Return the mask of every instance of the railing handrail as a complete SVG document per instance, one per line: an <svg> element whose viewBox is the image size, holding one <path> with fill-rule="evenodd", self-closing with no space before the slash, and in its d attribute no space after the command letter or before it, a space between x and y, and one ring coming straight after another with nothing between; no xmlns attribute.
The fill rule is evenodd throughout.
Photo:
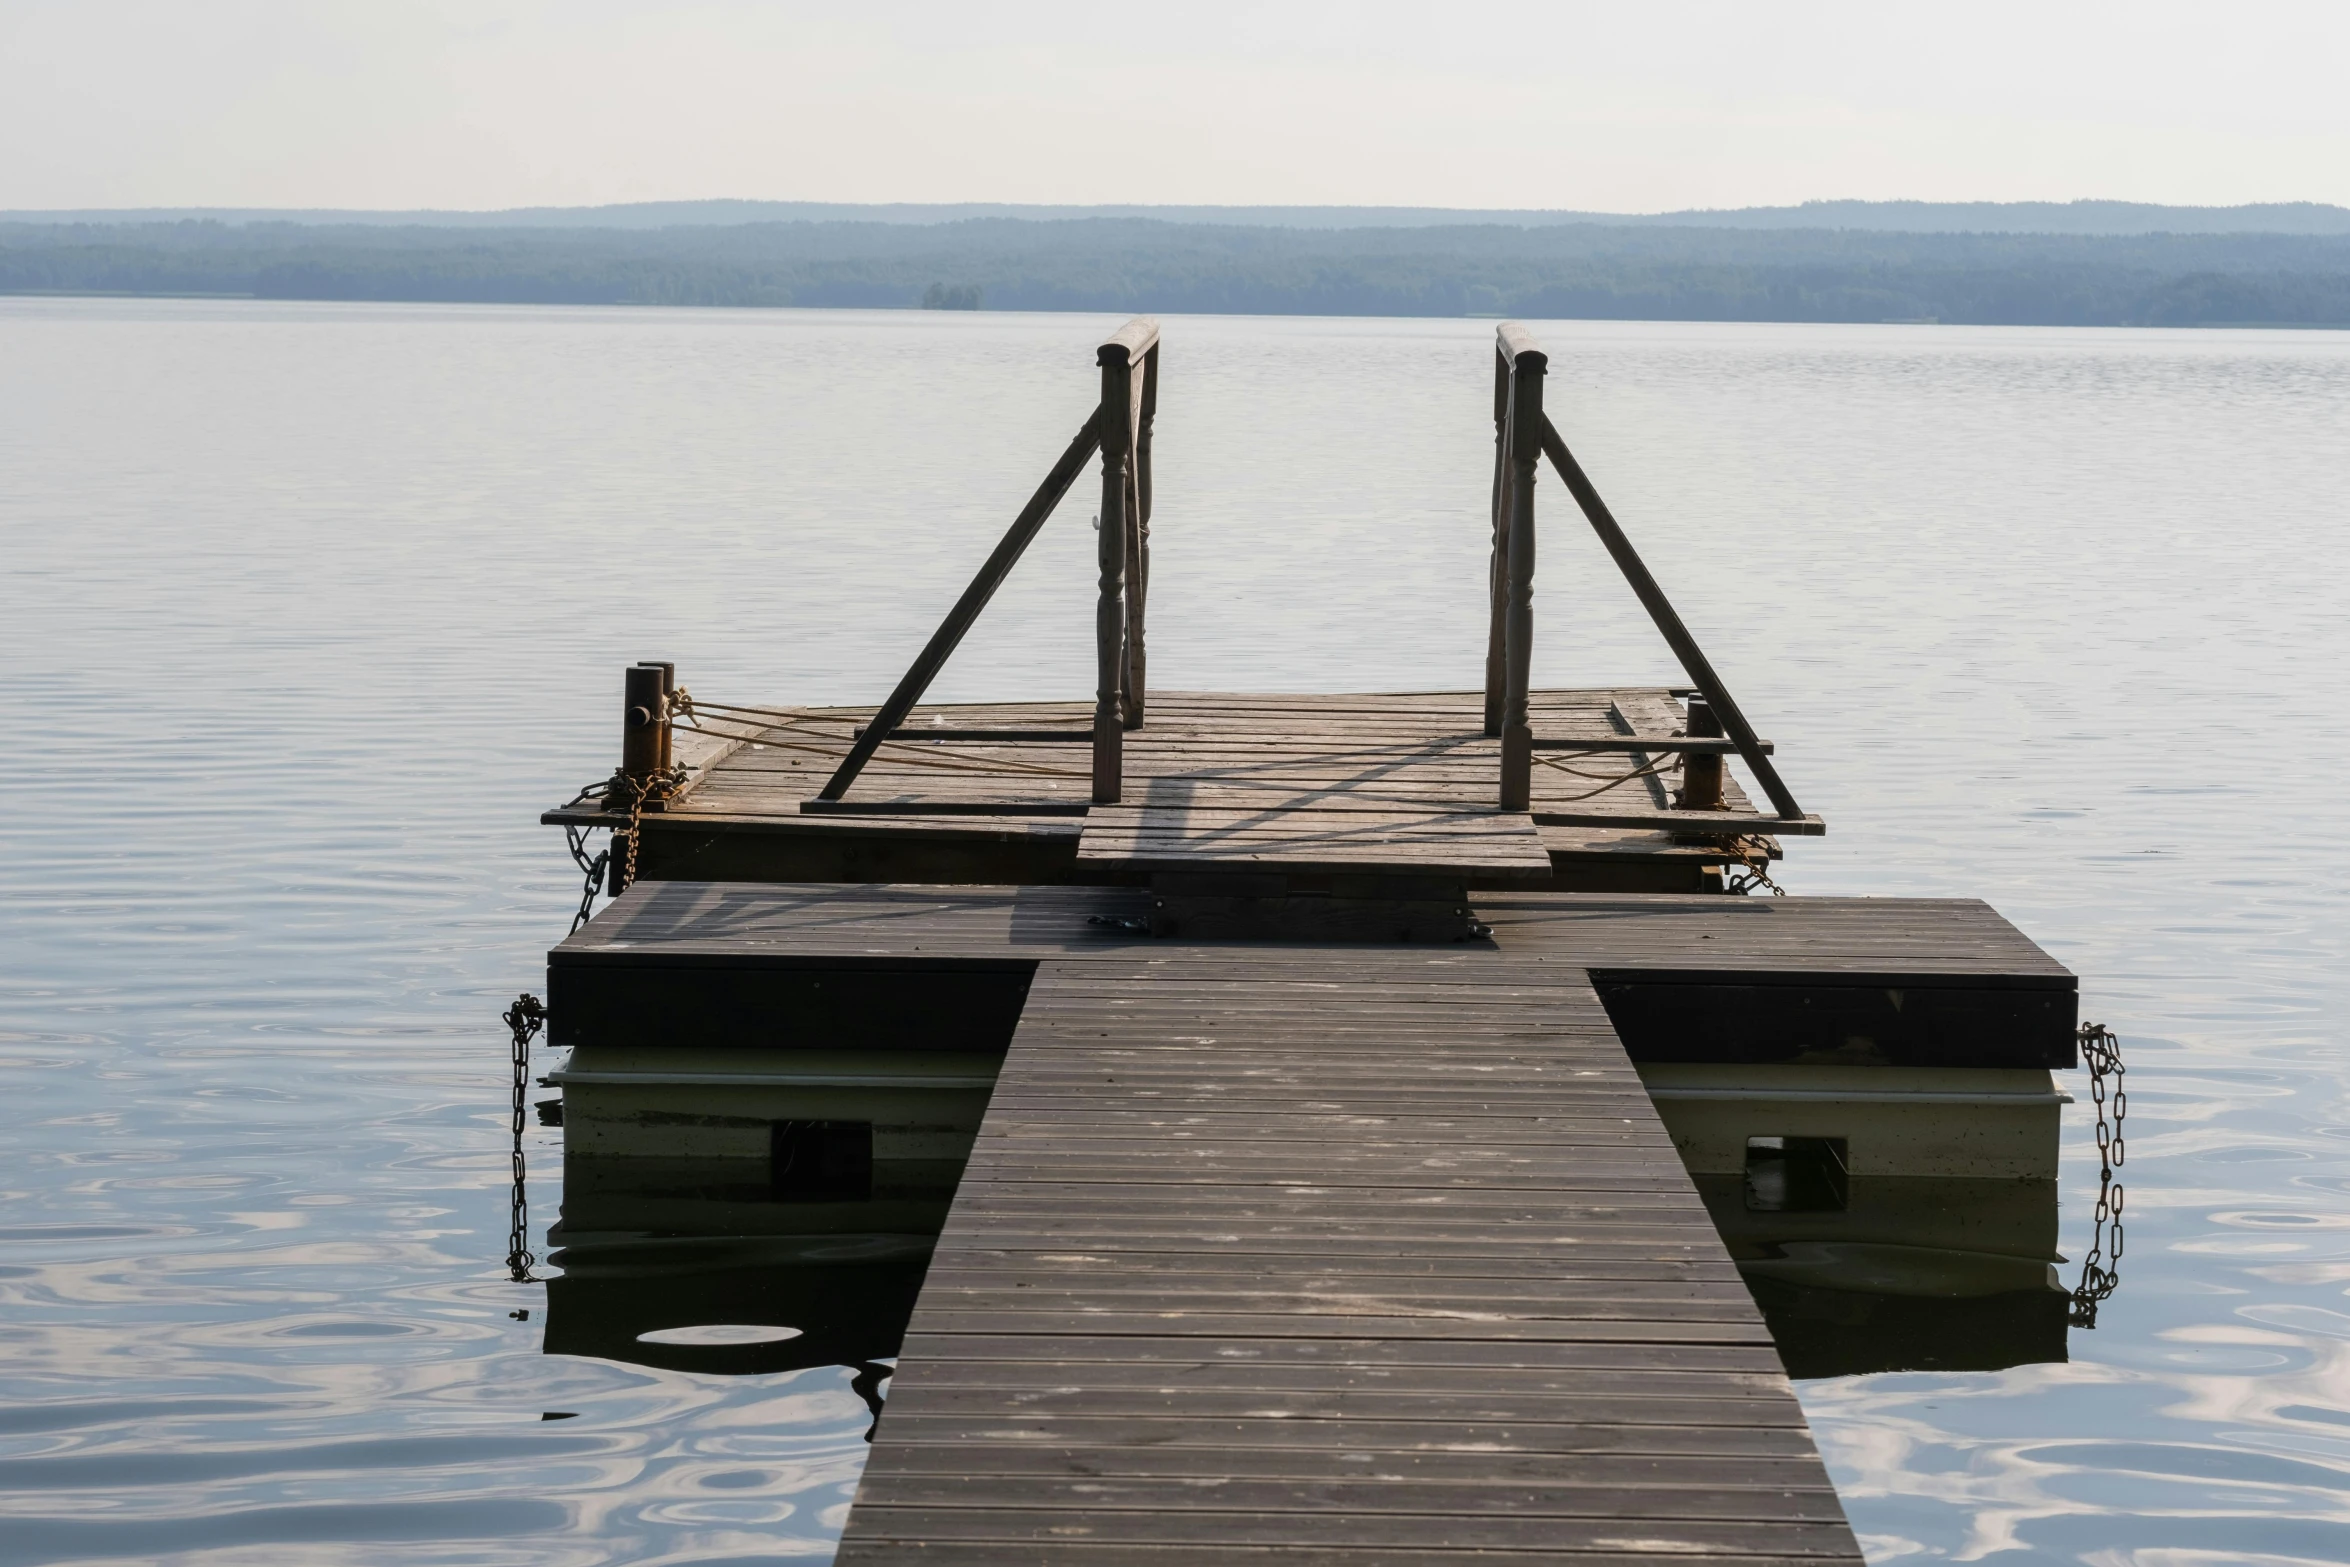
<svg viewBox="0 0 2350 1567"><path fill-rule="evenodd" d="M1526 809L1530 802L1530 729L1524 717L1531 634L1531 580L1534 557L1532 477L1535 454L1547 457L1595 532L1778 814L1791 825L1806 818L1745 716L1541 406L1541 389L1549 358L1522 323L1502 322L1496 328L1494 543L1486 702L1486 731L1503 739L1500 802L1505 809ZM1757 816L1755 825L1766 828L1774 818Z"/></svg>
<svg viewBox="0 0 2350 1567"><path fill-rule="evenodd" d="M1522 324L1512 321L1506 321L1498 324L1496 332L1497 353L1514 366L1530 364L1536 368L1546 367L1548 356Z"/></svg>
<svg viewBox="0 0 2350 1567"><path fill-rule="evenodd" d="M1662 635L1765 792L1779 816L1793 821L1805 815L1708 659L1547 416L1543 428L1543 450Z"/></svg>
<svg viewBox="0 0 2350 1567"><path fill-rule="evenodd" d="M1147 584L1150 447L1159 365L1159 323L1152 317L1136 317L1100 345L1096 355L1102 380L1097 418L1101 436L1103 498L1098 519L1097 681L1091 799L1095 804L1116 803L1122 796L1122 734L1143 722L1146 692L1144 629Z"/></svg>
<svg viewBox="0 0 2350 1567"><path fill-rule="evenodd" d="M1143 622L1147 594L1151 427L1157 399L1159 324L1154 317L1135 317L1099 345L1096 358L1102 372L1102 397L1052 469L870 722L854 736L851 748L816 798L838 803L881 745L895 737L905 720L1095 452L1104 455L1101 601L1096 613L1103 704L1114 717L1105 738L1099 718L1093 730L1095 799L1115 801L1123 784L1119 731L1141 724L1145 690Z"/></svg>
<svg viewBox="0 0 2350 1567"><path fill-rule="evenodd" d="M1114 361L1130 366L1139 364L1144 356L1158 345L1161 325L1155 317L1139 316L1133 318L1100 344L1097 350L1097 364L1108 365Z"/></svg>

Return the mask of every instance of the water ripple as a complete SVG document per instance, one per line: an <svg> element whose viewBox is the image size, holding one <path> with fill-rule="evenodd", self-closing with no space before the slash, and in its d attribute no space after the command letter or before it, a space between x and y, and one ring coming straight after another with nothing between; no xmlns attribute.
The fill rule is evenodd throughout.
<svg viewBox="0 0 2350 1567"><path fill-rule="evenodd" d="M502 1004L533 982L578 885L537 811L609 766L614 668L673 656L700 692L785 701L877 699L1087 397L1089 318L784 312L548 310L10 299L0 311L0 542L9 561L0 899L0 1302L0 1563L574 1567L828 1555L863 1458L866 1412L842 1369L724 1378L541 1354L544 1289L506 1283ZM2350 1092L2343 1083L2350 893L2301 823L2350 763L2341 584L2350 578L2350 344L2339 335L1550 323L1557 418L1834 835L1791 849L1794 890L1987 897L2074 967L2132 1055L2126 1283L2064 1365L1808 1382L1802 1396L1871 1557L2178 1567L2350 1561ZM1178 688L1472 688L1480 678L1491 424L1479 322L1171 320L1155 528L1154 674ZM941 682L946 700L1091 690L1091 535L1049 527ZM1678 679L1590 537L1546 529L1535 676L1562 685ZM2080 1256L2095 1172L2075 1105L2065 1175L2066 1250ZM559 1201L554 1142L532 1133L539 1216ZM1290 396L1301 349L1349 371ZM912 420L931 438L877 466L885 432Z"/></svg>

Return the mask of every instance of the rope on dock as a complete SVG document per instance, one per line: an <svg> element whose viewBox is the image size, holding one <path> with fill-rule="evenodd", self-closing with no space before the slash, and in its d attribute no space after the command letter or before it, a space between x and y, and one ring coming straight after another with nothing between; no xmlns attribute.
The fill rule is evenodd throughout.
<svg viewBox="0 0 2350 1567"><path fill-rule="evenodd" d="M855 724L855 715L833 717L781 709L755 708L696 699L682 687L671 697L671 713L699 732L726 739L819 755L837 761L854 742L854 734L820 734L805 727L809 723ZM1060 768L1003 757L968 759L926 752L903 754L906 747L923 746L929 742L892 737L880 743L900 749L891 759L897 765L951 772L996 774L1006 771L1034 776L1091 779L1090 770ZM740 733L711 728L702 721L702 709L709 709L717 722L753 731ZM797 733L818 744L798 743L774 738L779 733ZM741 719L731 714L756 715Z"/></svg>
<svg viewBox="0 0 2350 1567"><path fill-rule="evenodd" d="M2126 1150L2122 1130L2128 1102L2123 1081L2126 1071L2117 1036L2103 1024L2091 1022L2081 1024L2077 1037L2082 1058L2091 1075L2091 1092L2096 1114L2095 1136L2100 1158L2100 1187L2094 1211L2092 1237L2079 1284L2071 1291L2070 1325L2095 1329L2099 1306L2113 1294L2119 1283L2118 1266L2124 1252L2124 1186L2114 1178L2114 1171L2124 1163ZM2110 1254L2104 1249L2110 1237Z"/></svg>
<svg viewBox="0 0 2350 1567"><path fill-rule="evenodd" d="M1593 798L1635 780L1659 776L1679 768L1682 760L1677 756L1669 756L1640 768L1616 776L1582 771L1566 765L1551 754L1536 752L1532 759L1563 773L1582 779L1609 778L1601 786L1581 794L1569 796L1562 803L1572 803ZM1563 754L1580 757L1612 754L1600 752L1569 752Z"/></svg>

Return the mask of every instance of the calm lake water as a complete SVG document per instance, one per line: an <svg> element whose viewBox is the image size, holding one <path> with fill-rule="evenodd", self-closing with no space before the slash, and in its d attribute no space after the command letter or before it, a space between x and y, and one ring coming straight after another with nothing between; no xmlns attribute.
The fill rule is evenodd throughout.
<svg viewBox="0 0 2350 1567"><path fill-rule="evenodd" d="M829 1553L862 1462L865 1409L842 1369L730 1378L541 1354L545 1289L507 1281L506 1042L496 1017L565 929L578 878L537 812L612 766L619 666L672 657L696 693L733 700L877 700L1087 411L1099 319L1071 316L363 307L0 299L0 722L0 1562L575 1564L744 1561ZM2062 1365L1804 1382L1802 1396L1870 1557L2145 1566L2350 1561L2350 905L2337 838L2350 761L2350 335L1554 323L1552 410L1832 837L1790 844L1791 891L1984 896L2083 976L2084 1014L2115 1026L2130 1057L2129 1226L2121 1289ZM1154 685L1230 689L1460 688L1478 683L1490 407L1485 323L1238 318L1167 321L1152 611ZM964 699L1090 692L1090 537L1081 500L1051 526L937 692ZM1548 485L1535 673L1546 684L1678 680L1626 590ZM2096 1166L2075 1073L2063 1250L2081 1256ZM560 1201L557 1132L531 1132L536 1223Z"/></svg>

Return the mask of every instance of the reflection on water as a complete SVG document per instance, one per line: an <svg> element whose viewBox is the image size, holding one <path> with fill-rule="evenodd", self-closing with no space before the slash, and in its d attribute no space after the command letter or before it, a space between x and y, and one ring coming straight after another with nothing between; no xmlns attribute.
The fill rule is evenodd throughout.
<svg viewBox="0 0 2350 1567"><path fill-rule="evenodd" d="M2047 1262L1933 1248L1861 1243L1793 1242L1776 1249L1776 1255L1743 1263L1740 1270L1764 1315L1790 1375L1800 1379L1902 1371L1994 1371L2014 1366L2066 1360L2069 1298Z"/></svg>
<svg viewBox="0 0 2350 1567"><path fill-rule="evenodd" d="M696 689L733 700L878 700L1081 416L1096 319L971 313L599 311L16 299L0 301L1 714L13 739L0 788L0 1562L554 1567L823 1557L862 1464L870 1414L844 1366L738 1376L542 1350L545 1287L508 1283L504 1007L569 920L580 877L536 813L610 764L613 672L641 657L676 658ZM1849 1511L1875 1559L2150 1567L2350 1560L2350 893L2323 836L2323 780L2350 776L2342 583L2350 580L2350 338L2341 334L1547 323L1554 415L1805 796L1834 826L1778 872L1793 891L1985 897L2071 966L2132 1051L2128 1283L2061 1360L1825 1377L1799 1387ZM1481 677L1491 329L1480 322L1170 320L1154 532L1154 672L1171 689L1473 689ZM1090 692L1092 536L1049 527L946 672L941 700ZM1593 541L1545 526L1534 675L1551 685L1678 680ZM2065 1107L2055 1249L2080 1264L2097 1182L2085 1103ZM569 1213L556 1129L527 1129L537 1214Z"/></svg>
<svg viewBox="0 0 2350 1567"><path fill-rule="evenodd" d="M1672 1053L1666 1040L1641 1033L1632 1048L1661 1117L1769 1326L1792 1377L1807 1379L1915 1371L1989 1371L2067 1360L2069 1325L2094 1326L2095 1307L2115 1282L2102 1265L2084 1271L2084 1289L2068 1289L2058 1274L2064 1095L2048 1068L1846 1065L1856 1049L1773 1063L1715 1063L1651 1059ZM1944 1035L1942 1060L2003 1059L2013 1041L1994 1031ZM2099 1147L2120 1147L2104 1114L2108 1078L2118 1080L2119 1058L2099 1031ZM2100 1224L2097 1243L2120 1242Z"/></svg>
<svg viewBox="0 0 2350 1567"><path fill-rule="evenodd" d="M708 1375L750 1376L839 1368L874 1416L1000 1064L1001 1050L939 1052L919 1037L858 1051L674 1043L657 1017L633 1034L611 1019L538 1082L562 1090L551 1118L564 1129L563 1212L549 1234L557 1276L548 1282L547 1353L588 1355Z"/></svg>
<svg viewBox="0 0 2350 1567"><path fill-rule="evenodd" d="M853 1372L851 1387L878 1417L882 1385L896 1356L931 1253L930 1238L887 1234L833 1234L811 1237L710 1235L567 1239L551 1260L562 1272L548 1283L544 1349L549 1354L581 1355L708 1375L745 1376L837 1366Z"/></svg>
<svg viewBox="0 0 2350 1567"><path fill-rule="evenodd" d="M1939 1105L1923 1113L1872 1101L1839 1112L1862 1146L1884 1122L1909 1135L1896 1146L1913 1165L1939 1164L1941 1174L1854 1172L1843 1167L1847 1139L1752 1138L1742 1174L1694 1172L1699 1189L1772 1332L1790 1375L1800 1379L1905 1371L1987 1371L2065 1359L2073 1295L2059 1277L2057 1180L2016 1170L2057 1167L2059 1124L2053 1113L2039 1118L2042 1147L2018 1149L2005 1137L2016 1111L1987 1105ZM1934 1156L1918 1123L1931 1116L1936 1134L1967 1149L1963 1160ZM1663 1101L1669 1125L1686 1138L1688 1101ZM1738 1105L1763 1125L1785 1114L1767 1102Z"/></svg>

